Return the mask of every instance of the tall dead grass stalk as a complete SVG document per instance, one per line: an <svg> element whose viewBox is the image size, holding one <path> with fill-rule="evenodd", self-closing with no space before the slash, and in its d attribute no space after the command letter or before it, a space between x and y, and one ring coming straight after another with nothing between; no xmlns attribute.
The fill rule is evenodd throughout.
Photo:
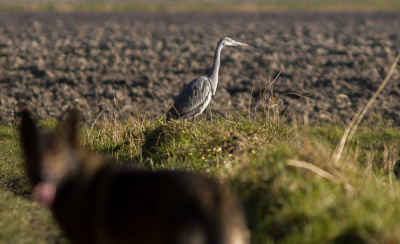
<svg viewBox="0 0 400 244"><path fill-rule="evenodd" d="M268 85L264 90L263 92L260 92L260 98L262 102L261 107L262 111L264 111L268 121L272 120L274 124L279 125L279 106L280 108L279 101L281 99L276 99L274 98L273 87L274 82L278 79L283 70L281 70L276 76L272 82L268 77ZM266 105L264 101L266 100L266 93L269 88L270 88L270 96L268 102L268 106L266 109ZM272 119L271 117L271 111L272 112Z"/></svg>
<svg viewBox="0 0 400 244"><path fill-rule="evenodd" d="M360 107L347 127L341 138L340 142L338 143L332 156L333 159L336 164L340 159L345 145L347 141L351 141L361 121L372 104L383 89L387 83L394 71L400 58L400 51L399 51L388 73L383 81L377 90L368 102L364 107Z"/></svg>

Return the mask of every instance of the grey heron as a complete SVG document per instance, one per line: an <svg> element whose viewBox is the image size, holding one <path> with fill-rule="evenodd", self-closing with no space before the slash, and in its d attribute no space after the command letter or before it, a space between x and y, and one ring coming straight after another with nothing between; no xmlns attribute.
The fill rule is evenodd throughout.
<svg viewBox="0 0 400 244"><path fill-rule="evenodd" d="M223 37L218 43L215 52L214 57L214 61L210 72L208 76L203 76L196 78L186 85L176 99L172 108L168 110L167 115L167 121L170 121L172 119L177 119L183 117L187 118L192 117L195 123L195 117L203 112L208 105L211 100L211 96L215 95L218 82L218 77L220 65L220 57L221 51L224 46L248 46L248 45L234 40L228 37Z"/></svg>

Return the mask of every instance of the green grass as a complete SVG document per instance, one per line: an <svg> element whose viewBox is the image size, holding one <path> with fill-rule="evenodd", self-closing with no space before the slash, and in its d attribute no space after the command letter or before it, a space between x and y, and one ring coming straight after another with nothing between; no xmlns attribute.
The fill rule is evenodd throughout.
<svg viewBox="0 0 400 244"><path fill-rule="evenodd" d="M400 129L364 127L360 128L355 138L337 165L331 159L331 155L343 132L343 128L331 125L297 128L285 124L278 126L267 119L256 119L245 117L239 117L234 120L217 119L195 123L179 124L171 123L167 125L162 120L147 118L139 118L121 122L115 120L108 123L100 123L93 128L89 125L82 125L81 136L82 142L89 148L104 155L115 163L148 170L177 169L207 174L230 186L233 191L242 199L246 207L249 225L252 231L252 243L398 243L400 238L397 234L400 230L400 186L393 173L394 162L399 158L398 150ZM0 243L42 243L67 242L48 210L32 201L29 192L29 183L25 177L18 140L18 135L15 127L1 126L0 134ZM318 171L287 165L298 161L311 164L332 175L333 179L329 180L318 175ZM40 124L44 128L54 128L56 122L49 120Z"/></svg>
<svg viewBox="0 0 400 244"><path fill-rule="evenodd" d="M400 9L400 2L396 0L359 0L347 1L343 0L339 1L329 0L324 1L320 0L306 0L296 1L283 1L253 2L241 3L237 2L217 3L211 1L193 2L172 2L168 3L158 2L111 2L101 1L77 2L39 2L33 3L28 1L15 3L9 2L0 2L0 11L60 11L64 12L77 11L148 11L152 12L159 11L176 11L180 12L193 11L268 11L357 11L366 11L377 10L392 11Z"/></svg>
<svg viewBox="0 0 400 244"><path fill-rule="evenodd" d="M65 238L62 237L57 225L53 219L49 211L38 204L33 202L30 196L30 186L25 174L18 141L18 135L15 128L7 126L1 126L0 129L0 243L53 243L57 240L65 243Z"/></svg>

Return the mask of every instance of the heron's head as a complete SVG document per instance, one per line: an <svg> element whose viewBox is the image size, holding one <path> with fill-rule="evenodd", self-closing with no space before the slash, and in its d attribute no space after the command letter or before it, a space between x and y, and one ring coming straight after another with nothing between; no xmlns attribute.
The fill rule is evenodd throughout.
<svg viewBox="0 0 400 244"><path fill-rule="evenodd" d="M247 44L236 41L231 38L227 37L225 37L220 40L221 44L223 44L225 46L248 46Z"/></svg>

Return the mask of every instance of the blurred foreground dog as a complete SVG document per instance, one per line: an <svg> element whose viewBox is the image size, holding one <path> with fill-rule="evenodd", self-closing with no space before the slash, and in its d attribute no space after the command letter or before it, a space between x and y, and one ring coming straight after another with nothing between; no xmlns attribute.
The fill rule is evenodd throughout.
<svg viewBox="0 0 400 244"><path fill-rule="evenodd" d="M108 164L100 157L87 151L79 144L77 131L78 127L78 112L73 110L57 130L51 133L39 133L29 112L23 110L20 132L26 163L27 173L34 186L33 190L36 200L48 206L63 229L75 244L108 243L165 244L249 244L249 232L246 227L243 212L236 198L213 180L189 173L173 171L155 172L137 171L118 168Z"/></svg>

